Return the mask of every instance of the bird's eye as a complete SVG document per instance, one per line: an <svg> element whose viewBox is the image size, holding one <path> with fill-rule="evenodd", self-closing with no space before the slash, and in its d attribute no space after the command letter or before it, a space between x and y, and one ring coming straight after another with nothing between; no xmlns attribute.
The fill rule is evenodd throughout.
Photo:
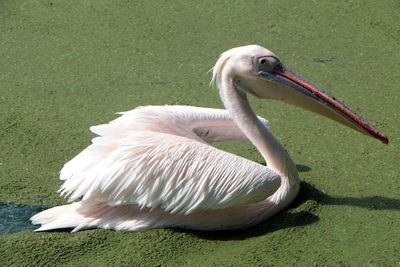
<svg viewBox="0 0 400 267"><path fill-rule="evenodd" d="M268 72L273 70L276 66L280 64L279 59L274 56L265 56L257 58L256 58L254 62L257 69L262 71L266 71Z"/></svg>

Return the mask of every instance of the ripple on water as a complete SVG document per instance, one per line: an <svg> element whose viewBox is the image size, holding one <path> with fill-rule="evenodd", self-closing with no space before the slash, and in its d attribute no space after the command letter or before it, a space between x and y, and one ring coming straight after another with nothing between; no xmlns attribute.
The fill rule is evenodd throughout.
<svg viewBox="0 0 400 267"><path fill-rule="evenodd" d="M45 205L40 205L28 206L17 204L10 203L6 202L0 202L0 233L13 233L22 231L27 230L32 230L37 228L37 226L32 225L30 221L30 217L35 214L47 208Z"/></svg>

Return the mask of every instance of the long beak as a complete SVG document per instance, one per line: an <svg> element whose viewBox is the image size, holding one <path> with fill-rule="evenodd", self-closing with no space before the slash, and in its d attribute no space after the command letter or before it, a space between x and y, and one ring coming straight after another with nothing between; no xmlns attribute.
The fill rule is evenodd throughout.
<svg viewBox="0 0 400 267"><path fill-rule="evenodd" d="M385 135L381 133L344 103L338 100L333 96L310 82L307 81L299 75L282 64L275 68L272 72L260 72L259 75L263 80L269 82L269 87L271 87L270 82L273 82L272 90L266 90L260 95L260 90L257 90L256 94L264 98L280 100L293 105L298 106L329 118L365 134L380 140L384 143L388 145L388 139Z"/></svg>

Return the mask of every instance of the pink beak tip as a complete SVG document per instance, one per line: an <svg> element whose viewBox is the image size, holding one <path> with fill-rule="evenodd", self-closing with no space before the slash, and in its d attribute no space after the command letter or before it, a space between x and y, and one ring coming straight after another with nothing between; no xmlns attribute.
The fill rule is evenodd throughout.
<svg viewBox="0 0 400 267"><path fill-rule="evenodd" d="M384 134L381 139L382 143L386 144L390 143L389 142L388 136L387 138Z"/></svg>

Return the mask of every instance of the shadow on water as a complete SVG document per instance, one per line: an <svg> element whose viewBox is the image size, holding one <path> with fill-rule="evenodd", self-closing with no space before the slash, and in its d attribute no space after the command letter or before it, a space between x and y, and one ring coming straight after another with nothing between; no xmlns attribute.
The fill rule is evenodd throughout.
<svg viewBox="0 0 400 267"><path fill-rule="evenodd" d="M381 196L355 197L332 197L321 191L312 185L305 182L301 182L301 191L299 195L293 203L296 203L298 199L304 198L314 200L321 204L326 205L339 205L352 206L364 208L370 210L400 210L400 199L389 198Z"/></svg>
<svg viewBox="0 0 400 267"><path fill-rule="evenodd" d="M308 166L300 164L296 164L297 171L300 172L307 172L311 171L311 168Z"/></svg>
<svg viewBox="0 0 400 267"><path fill-rule="evenodd" d="M0 233L13 233L22 231L27 230L32 230L37 228L37 226L32 225L29 219L31 216L47 208L46 206L42 205L26 206L17 204L0 202Z"/></svg>

